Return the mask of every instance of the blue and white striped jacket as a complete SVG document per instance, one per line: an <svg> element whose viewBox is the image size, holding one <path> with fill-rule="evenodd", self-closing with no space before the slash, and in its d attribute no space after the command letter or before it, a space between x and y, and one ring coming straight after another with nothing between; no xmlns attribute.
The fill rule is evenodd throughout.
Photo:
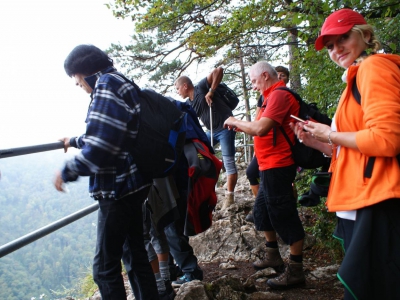
<svg viewBox="0 0 400 300"><path fill-rule="evenodd" d="M85 134L76 138L71 138L70 145L81 149L80 153L66 164L62 172L64 182L76 181L79 176L90 176L89 185L90 196L97 200L105 198L118 199L137 191L151 184L151 180L144 178L139 172L135 163L135 158L129 153L129 148L135 141L139 127L140 102L136 88L124 80L114 67L110 67L84 79L93 89L91 96L92 100L89 107L86 121L87 125Z"/></svg>

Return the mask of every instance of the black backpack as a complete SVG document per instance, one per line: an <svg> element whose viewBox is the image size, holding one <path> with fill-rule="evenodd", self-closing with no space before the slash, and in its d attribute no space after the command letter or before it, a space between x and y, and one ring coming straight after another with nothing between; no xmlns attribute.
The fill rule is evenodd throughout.
<svg viewBox="0 0 400 300"><path fill-rule="evenodd" d="M214 97L221 100L232 110L234 110L237 106L240 100L234 91L228 87L225 83L221 82L217 87L214 93Z"/></svg>
<svg viewBox="0 0 400 300"><path fill-rule="evenodd" d="M134 145L131 152L135 160L138 169L148 177L153 179L165 177L173 173L182 154L185 142L186 128L186 113L182 112L168 99L152 90L142 90L139 92L140 102L140 120L138 134Z"/></svg>
<svg viewBox="0 0 400 300"><path fill-rule="evenodd" d="M283 134L286 140L289 144L291 148L295 164L305 169L314 169L320 167L326 167L330 164L330 159L326 157L319 151L310 147L308 147L302 143L296 138L294 144L292 144L288 136L282 127L280 125L279 129ZM279 87L275 90L284 90L291 93L299 103L300 107L298 117L304 120L310 120L322 123L330 126L332 120L325 114L321 113L318 109L315 103L308 103L304 102L300 95L290 89L286 87ZM274 144L276 139L276 130L274 127Z"/></svg>

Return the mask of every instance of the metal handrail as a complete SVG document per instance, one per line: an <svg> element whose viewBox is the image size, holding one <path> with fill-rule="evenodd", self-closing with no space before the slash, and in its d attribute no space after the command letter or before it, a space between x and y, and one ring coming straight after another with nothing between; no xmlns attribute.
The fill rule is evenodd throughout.
<svg viewBox="0 0 400 300"><path fill-rule="evenodd" d="M98 210L98 203L94 203L94 204L78 211L63 218L28 234L6 244L0 247L0 258L9 254L41 238L73 222L97 210ZM0 159L9 157L29 154L53 150L60 149L64 148L64 142L55 142L57 143L52 143L40 145L24 147L2 150L0 150ZM236 146L238 147L254 146L250 144L247 145L248 144Z"/></svg>
<svg viewBox="0 0 400 300"><path fill-rule="evenodd" d="M64 148L64 142L60 141L61 142L58 142L46 144L31 146L1 150L0 151L0 159L3 158L29 154L53 150L60 149Z"/></svg>
<svg viewBox="0 0 400 300"><path fill-rule="evenodd" d="M98 204L97 202L87 207L67 216L61 219L41 228L26 235L19 238L0 247L0 258L25 246L53 232L81 218L97 210L98 210Z"/></svg>
<svg viewBox="0 0 400 300"><path fill-rule="evenodd" d="M0 258L9 254L51 233L83 217L97 210L98 210L98 203L97 202L93 204L61 219L39 229L19 238L4 245L0 247ZM0 158L4 158L47 151L53 150L60 149L64 148L64 144L61 140L60 142L38 145L2 150L0 150Z"/></svg>

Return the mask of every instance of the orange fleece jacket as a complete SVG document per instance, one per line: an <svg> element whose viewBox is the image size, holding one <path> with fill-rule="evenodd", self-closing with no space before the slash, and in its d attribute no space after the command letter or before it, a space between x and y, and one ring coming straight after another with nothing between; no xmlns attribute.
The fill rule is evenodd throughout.
<svg viewBox="0 0 400 300"><path fill-rule="evenodd" d="M391 198L400 198L400 167L395 156L400 153L400 55L376 54L368 57L358 66L351 66L348 70L347 80L348 84L341 97L338 106L335 119L338 132L356 132L356 143L359 150L341 147L338 157L334 153L331 165L332 176L327 201L328 210L332 212L339 211L355 210L378 203ZM369 157L376 157L371 178L364 178L364 171ZM361 95L361 106L357 103L352 94L351 89L356 75L357 85Z"/></svg>

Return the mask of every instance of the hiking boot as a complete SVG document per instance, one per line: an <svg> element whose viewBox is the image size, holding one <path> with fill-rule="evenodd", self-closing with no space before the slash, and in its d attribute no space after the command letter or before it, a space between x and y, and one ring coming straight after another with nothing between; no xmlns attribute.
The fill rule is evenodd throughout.
<svg viewBox="0 0 400 300"><path fill-rule="evenodd" d="M165 285L167 294L169 295L173 294L175 298L175 292L172 286L172 284L170 280L164 280ZM173 299L172 297L171 299Z"/></svg>
<svg viewBox="0 0 400 300"><path fill-rule="evenodd" d="M253 213L251 210L247 215L245 219L245 221L252 223L254 223L254 218Z"/></svg>
<svg viewBox="0 0 400 300"><path fill-rule="evenodd" d="M172 300L174 299L176 295L174 291L172 292L164 291L163 293L159 294L159 299L162 300Z"/></svg>
<svg viewBox="0 0 400 300"><path fill-rule="evenodd" d="M221 209L223 210L228 208L230 206L235 203L234 200L234 193L232 192L228 192L224 195L227 197L225 197L223 205Z"/></svg>
<svg viewBox="0 0 400 300"><path fill-rule="evenodd" d="M261 270L269 267L274 269L277 273L282 273L284 270L284 263L282 259L278 248L272 248L266 247L266 255L265 259L261 261L261 260L254 263L253 264L254 269L259 270Z"/></svg>
<svg viewBox="0 0 400 300"><path fill-rule="evenodd" d="M159 294L159 299L162 300L173 300L175 298L176 294L172 286L170 281L168 280L164 280L165 285L166 289L164 292L160 293Z"/></svg>
<svg viewBox="0 0 400 300"><path fill-rule="evenodd" d="M305 277L303 269L303 263L298 263L293 261L289 259L284 272L278 276L267 281L267 285L273 289L283 289L290 288L295 286L305 284Z"/></svg>

